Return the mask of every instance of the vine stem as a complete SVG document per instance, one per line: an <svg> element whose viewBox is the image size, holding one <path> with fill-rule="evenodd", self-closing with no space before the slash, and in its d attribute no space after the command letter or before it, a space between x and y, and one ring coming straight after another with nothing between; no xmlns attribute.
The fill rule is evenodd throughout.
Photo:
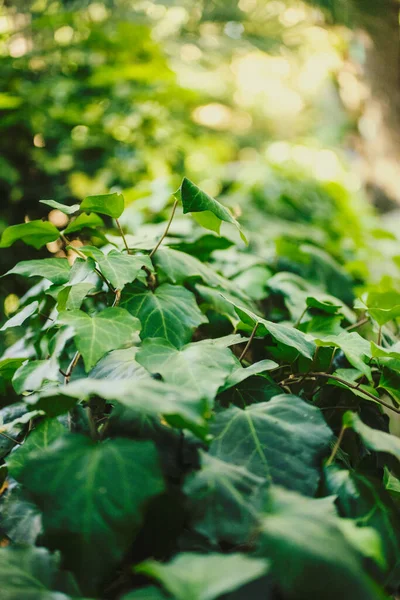
<svg viewBox="0 0 400 600"><path fill-rule="evenodd" d="M65 374L64 381L65 386L69 383L72 373L76 366L80 358L81 354L79 351L76 351L71 361Z"/></svg>
<svg viewBox="0 0 400 600"><path fill-rule="evenodd" d="M173 206L170 217L165 230L160 239L149 255L150 258L152 258L156 252L167 235L173 219L178 203L178 200L176 199L173 205Z"/></svg>
<svg viewBox="0 0 400 600"><path fill-rule="evenodd" d="M333 462L336 456L342 442L343 438L345 432L348 427L344 424L341 429L339 435L333 448L331 454L326 463L326 466L330 466Z"/></svg>
<svg viewBox="0 0 400 600"><path fill-rule="evenodd" d="M308 308L308 306L306 306L306 307L301 314L297 320L294 324L293 327L296 328L299 326L303 318L307 312Z"/></svg>
<svg viewBox="0 0 400 600"><path fill-rule="evenodd" d="M369 318L367 316L356 323L347 327L346 328L347 331L352 331L350 330L356 329L369 322Z"/></svg>
<svg viewBox="0 0 400 600"><path fill-rule="evenodd" d="M379 326L378 332L377 345L379 346L381 345L382 337L382 326Z"/></svg>
<svg viewBox="0 0 400 600"><path fill-rule="evenodd" d="M124 243L127 253L128 254L130 254L130 250L124 233L120 224L119 219L116 218L115 220L120 233Z"/></svg>
<svg viewBox="0 0 400 600"><path fill-rule="evenodd" d="M246 344L239 358L240 363L244 358L255 336L257 329L259 325L259 322L256 322L256 324L254 326L249 339Z"/></svg>
<svg viewBox="0 0 400 600"><path fill-rule="evenodd" d="M22 443L20 442L8 435L3 432L0 432L0 435L4 437L9 440L18 445L22 445Z"/></svg>

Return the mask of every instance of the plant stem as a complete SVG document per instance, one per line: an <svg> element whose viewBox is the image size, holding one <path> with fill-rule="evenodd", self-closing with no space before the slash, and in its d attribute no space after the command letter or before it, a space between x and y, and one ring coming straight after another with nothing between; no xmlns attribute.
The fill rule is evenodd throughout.
<svg viewBox="0 0 400 600"><path fill-rule="evenodd" d="M165 230L157 244L150 253L148 257L152 258L156 252L167 235L171 224L178 204L178 200L175 200L170 217Z"/></svg>
<svg viewBox="0 0 400 600"><path fill-rule="evenodd" d="M339 449L345 432L348 426L344 425L343 425L340 431L339 435L333 448L331 454L326 463L326 466L330 466L334 460Z"/></svg>
<svg viewBox="0 0 400 600"><path fill-rule="evenodd" d="M77 364L79 360L81 355L79 351L76 351L75 355L71 361L65 374L64 383L66 385L69 383L72 373Z"/></svg>
<svg viewBox="0 0 400 600"><path fill-rule="evenodd" d="M115 219L116 223L122 238L126 249L127 253L130 254L130 250L128 245L127 242L126 238L119 221L118 219Z"/></svg>
<svg viewBox="0 0 400 600"><path fill-rule="evenodd" d="M293 326L295 328L297 328L300 324L302 320L308 309L308 306L306 306L306 307L301 314Z"/></svg>
<svg viewBox="0 0 400 600"><path fill-rule="evenodd" d="M119 303L121 298L121 290L117 289L116 291L115 289L115 297L114 301L112 305L112 307L114 307L118 306Z"/></svg>
<svg viewBox="0 0 400 600"><path fill-rule="evenodd" d="M0 432L0 435L4 437L9 440L18 445L21 445L21 442L18 441L3 432Z"/></svg>
<svg viewBox="0 0 400 600"><path fill-rule="evenodd" d="M381 345L382 335L382 326L379 326L378 333L377 344L378 346Z"/></svg>
<svg viewBox="0 0 400 600"><path fill-rule="evenodd" d="M239 358L240 363L241 362L245 356L255 336L257 328L258 328L259 322L256 322L256 324L254 326L249 339L247 342L245 347L242 352Z"/></svg>
<svg viewBox="0 0 400 600"><path fill-rule="evenodd" d="M356 323L346 328L347 331L350 331L359 327L369 322L369 318L367 317L365 317Z"/></svg>

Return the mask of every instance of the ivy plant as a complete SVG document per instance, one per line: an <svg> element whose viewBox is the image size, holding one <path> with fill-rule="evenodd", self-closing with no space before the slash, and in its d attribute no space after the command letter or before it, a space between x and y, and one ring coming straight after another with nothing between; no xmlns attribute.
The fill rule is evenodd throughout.
<svg viewBox="0 0 400 600"><path fill-rule="evenodd" d="M28 244L26 258L5 274L33 283L2 327L7 349L0 361L0 374L3 397L0 413L0 568L3 598L161 600L329 599L374 600L394 597L400 585L400 441L389 430L400 411L400 344L397 340L400 294L396 289L370 289L354 303L355 283L335 257L314 246L320 269L317 279L303 270L306 247L276 241L277 256L262 252L258 241L248 240L230 210L185 178L172 199L163 231L150 249L123 229L124 198L121 193L91 196L72 206L46 200L43 204L66 215L69 220L62 231L49 221L32 221L5 229L0 245ZM39 250L57 239L58 256L49 257ZM172 230L176 220L187 220L194 216L193 228ZM332 273L342 286L337 297L332 292ZM234 225L229 237L221 236L221 224Z"/></svg>

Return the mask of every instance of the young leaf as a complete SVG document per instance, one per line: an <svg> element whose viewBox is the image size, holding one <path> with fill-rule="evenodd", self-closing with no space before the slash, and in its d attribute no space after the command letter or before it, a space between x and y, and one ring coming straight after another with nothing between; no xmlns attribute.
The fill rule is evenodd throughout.
<svg viewBox="0 0 400 600"><path fill-rule="evenodd" d="M153 338L143 341L137 355L137 361L145 367L150 373L159 373L165 381L184 389L195 392L201 398L207 398L211 405L216 395L218 390L224 383L237 364L235 357L229 349L216 346L205 341L189 344L178 349L163 338Z"/></svg>
<svg viewBox="0 0 400 600"><path fill-rule="evenodd" d="M219 412L211 426L211 432L215 437L210 446L210 453L220 459L246 468L252 473L269 481L300 492L306 495L314 495L320 476L321 459L328 453L332 434L325 421L320 410L293 395L282 394L267 402L252 405L243 410L235 407Z"/></svg>
<svg viewBox="0 0 400 600"><path fill-rule="evenodd" d="M27 277L42 277L57 285L61 285L68 282L71 268L67 259L65 258L50 258L46 259L22 261L2 276L15 274Z"/></svg>
<svg viewBox="0 0 400 600"><path fill-rule="evenodd" d="M327 336L322 339L316 339L315 342L318 346L332 347L336 347L342 350L350 364L360 371L362 373L372 382L371 369L366 363L366 359L371 358L370 343L355 332L343 332L338 335Z"/></svg>
<svg viewBox="0 0 400 600"><path fill-rule="evenodd" d="M149 560L136 567L135 571L157 579L170 594L178 600L213 600L267 573L269 566L268 560L252 558L240 553L232 553L228 555L213 553L206 554L190 553L180 553L170 563L164 564Z"/></svg>
<svg viewBox="0 0 400 600"><path fill-rule="evenodd" d="M90 257L96 261L102 273L115 289L123 289L125 284L133 282L141 271L144 265L148 270L153 271L153 266L150 258L146 255L130 255L122 253L116 250L112 250L106 255L100 250L92 246L86 246L79 249L87 256Z"/></svg>
<svg viewBox="0 0 400 600"><path fill-rule="evenodd" d="M255 363L246 368L238 365L234 372L233 370L219 391L221 392L230 388L237 385L248 378L270 370L276 369L279 365L277 363L271 360L266 359Z"/></svg>
<svg viewBox="0 0 400 600"><path fill-rule="evenodd" d="M74 330L75 334L74 338L77 347L83 358L86 371L87 372L97 363L100 358L109 351L132 345L137 338L137 334L140 329L140 322L123 308L116 307L106 309L92 317L80 310L76 310L60 313L59 319L61 323L71 326Z"/></svg>
<svg viewBox="0 0 400 600"><path fill-rule="evenodd" d="M60 234L57 228L51 223L47 221L36 220L21 224L11 226L5 229L3 232L0 243L0 248L9 247L17 241L20 240L36 249L39 249L48 243L49 243L58 239Z"/></svg>
<svg viewBox="0 0 400 600"><path fill-rule="evenodd" d="M86 197L82 202L80 206L81 211L92 212L103 214L115 218L119 218L123 212L125 205L123 196L119 193L110 193L112 194L95 195Z"/></svg>
<svg viewBox="0 0 400 600"><path fill-rule="evenodd" d="M142 325L141 339L162 337L178 348L182 346L191 340L194 329L203 323L207 322L207 318L203 315L197 305L195 296L183 287L163 284L156 288L154 292L148 289L142 284L138 282L126 288L120 306L124 307L133 315L139 319Z"/></svg>
<svg viewBox="0 0 400 600"><path fill-rule="evenodd" d="M185 177L182 182L180 187L174 196L182 202L184 214L189 213L193 213L193 217L199 224L205 228L220 234L220 229L222 221L232 224L237 228L243 241L247 244L248 242L246 237L242 231L240 224L236 221L228 210L224 206L214 199Z"/></svg>
<svg viewBox="0 0 400 600"><path fill-rule="evenodd" d="M254 530L266 501L266 491L268 484L264 478L254 475L244 467L232 464L202 452L201 457L201 469L189 477L184 486L185 494L191 499L190 506L195 524L196 531L208 538L214 544L223 541L229 541L236 544L244 544L248 541Z"/></svg>
<svg viewBox="0 0 400 600"><path fill-rule="evenodd" d="M48 206L52 208L60 211L67 215L71 215L75 213L80 210L80 205L78 204L70 205L72 206L65 205L56 201L52 200L40 200L39 202Z"/></svg>
<svg viewBox="0 0 400 600"><path fill-rule="evenodd" d="M0 330L3 331L9 328L16 327L21 325L38 310L39 302L35 301L25 306L22 310L17 313L4 324Z"/></svg>
<svg viewBox="0 0 400 600"><path fill-rule="evenodd" d="M64 234L67 235L80 231L85 228L91 228L95 229L99 227L104 227L104 221L95 213L91 213L87 214L82 212L77 218L72 221L64 231Z"/></svg>
<svg viewBox="0 0 400 600"><path fill-rule="evenodd" d="M155 448L151 442L136 442L125 439L115 439L99 445L85 437L76 434L63 436L46 448L32 453L18 464L17 473L18 479L30 493L43 512L43 524L46 536L52 540L53 545L62 551L66 566L74 572L86 594L95 594L99 583L107 577L133 540L142 520L143 509L150 498L159 494L165 489ZM43 481L50 481L52 485L44 486Z"/></svg>

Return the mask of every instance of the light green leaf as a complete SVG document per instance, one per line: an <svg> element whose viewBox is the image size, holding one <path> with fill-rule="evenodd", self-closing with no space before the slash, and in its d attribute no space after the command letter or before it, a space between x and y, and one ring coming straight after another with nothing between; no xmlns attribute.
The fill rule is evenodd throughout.
<svg viewBox="0 0 400 600"><path fill-rule="evenodd" d="M21 224L11 226L5 229L3 232L0 243L0 248L9 247L17 241L20 240L36 249L38 249L49 243L58 239L60 234L57 228L51 223L47 221L36 220Z"/></svg>
<svg viewBox="0 0 400 600"><path fill-rule="evenodd" d="M11 381L14 374L18 369L25 361L25 358L6 358L0 361L0 378L6 381Z"/></svg>
<svg viewBox="0 0 400 600"><path fill-rule="evenodd" d="M59 319L61 323L71 326L74 330L75 334L74 338L77 348L82 355L84 362L87 373L98 361L105 354L110 351L131 345L137 340L137 334L140 329L140 322L123 308L116 307L106 309L92 317L80 310L76 310L60 313Z"/></svg>
<svg viewBox="0 0 400 600"><path fill-rule="evenodd" d="M27 277L42 277L57 285L65 284L68 281L71 268L67 259L65 258L51 258L47 259L22 261L2 276L15 274Z"/></svg>
<svg viewBox="0 0 400 600"><path fill-rule="evenodd" d="M38 310L39 302L35 301L25 306L22 310L17 313L11 318L1 327L0 331L3 331L9 328L16 327L21 325Z"/></svg>
<svg viewBox="0 0 400 600"><path fill-rule="evenodd" d="M82 588L86 594L96 594L99 583L108 576L133 540L141 523L144 508L149 499L165 490L155 446L150 442L136 442L125 439L116 439L98 444L83 436L76 434L63 436L45 448L29 454L25 461L18 464L18 479L30 493L43 512L43 525L46 535L51 537L55 546L62 550L65 566L75 573ZM49 481L51 485L44 486L43 481Z"/></svg>
<svg viewBox="0 0 400 600"><path fill-rule="evenodd" d="M285 595L289 597L331 600L348 598L352 600L383 600L385 596L368 576L363 567L362 557L348 540L348 534L344 535L334 510L332 498L310 499L295 493L275 488L271 490L268 511L261 525L261 546L267 556L271 559L273 576L278 582Z"/></svg>
<svg viewBox="0 0 400 600"><path fill-rule="evenodd" d="M134 571L156 578L171 595L178 600L214 600L220 596L236 589L253 580L258 578L267 573L269 566L268 561L262 559L252 558L240 553L233 553L226 555L215 553L204 554L194 553L180 553L170 563L164 564L149 560L137 566Z"/></svg>
<svg viewBox="0 0 400 600"><path fill-rule="evenodd" d="M83 301L91 290L93 290L95 286L93 283L87 283L83 282L72 285L66 286L58 293L57 300L57 310L60 312L68 310L75 310L80 309Z"/></svg>
<svg viewBox="0 0 400 600"><path fill-rule="evenodd" d="M364 303L371 317L377 322L379 326L383 326L390 321L399 317L400 315L400 293L394 290L388 290L383 292L369 292L367 295Z"/></svg>
<svg viewBox="0 0 400 600"><path fill-rule="evenodd" d="M228 463L201 451L201 469L190 476L185 483L184 492L189 497L191 512L195 525L195 530L215 544L221 541L227 541L237 544L246 544L252 535L266 500L266 494L267 484L266 480L253 474L244 467Z"/></svg>
<svg viewBox="0 0 400 600"><path fill-rule="evenodd" d="M119 218L124 210L125 205L123 195L118 193L110 193L112 194L95 195L86 197L80 205L80 209L86 212L94 212L110 216L114 218Z"/></svg>
<svg viewBox="0 0 400 600"><path fill-rule="evenodd" d="M211 406L219 388L223 385L230 374L237 367L237 361L229 349L216 346L205 340L201 342L191 343L178 349L161 337L144 340L137 354L137 361L145 367L150 373L159 373L165 381L184 389L191 390L201 398L207 398Z"/></svg>
<svg viewBox="0 0 400 600"><path fill-rule="evenodd" d="M64 231L64 234L67 235L80 231L85 228L91 228L95 229L99 227L104 227L104 221L95 213L91 213L87 214L82 212L77 218L72 221Z"/></svg>
<svg viewBox="0 0 400 600"><path fill-rule="evenodd" d="M148 371L136 361L136 355L139 349L138 347L131 347L131 348L116 350L110 352L101 359L89 373L89 378L100 379L108 379L116 380L125 379L135 379L150 378Z"/></svg>
<svg viewBox="0 0 400 600"><path fill-rule="evenodd" d="M144 265L150 272L154 270L150 258L146 255L129 255L125 253L121 253L116 250L112 250L106 255L100 250L92 246L86 246L79 249L87 256L90 257L96 261L102 273L115 289L123 289L125 284L133 282L138 276Z"/></svg>
<svg viewBox="0 0 400 600"><path fill-rule="evenodd" d="M383 452L391 454L400 460L400 438L380 430L372 428L363 423L357 413L347 411L343 417L343 424L347 427L353 429L361 438L365 446L369 449L376 452Z"/></svg>
<svg viewBox="0 0 400 600"><path fill-rule="evenodd" d="M154 292L148 289L142 284L138 282L126 288L120 305L125 308L133 315L139 319L142 325L141 335L142 339L162 337L178 348L191 340L194 330L203 323L207 322L207 318L203 315L197 305L195 296L183 287L163 284L156 288Z"/></svg>
<svg viewBox="0 0 400 600"><path fill-rule="evenodd" d="M236 311L242 322L252 328L258 323L256 335L260 337L271 336L277 344L281 344L287 347L292 348L298 353L311 360L314 356L316 347L313 341L300 331L285 325L273 323L258 316L246 308L233 304Z"/></svg>
<svg viewBox="0 0 400 600"><path fill-rule="evenodd" d="M75 213L80 210L80 206L79 204L75 204L70 206L65 205L53 200L40 200L39 202L48 206L52 208L60 211L67 215L71 215Z"/></svg>
<svg viewBox="0 0 400 600"><path fill-rule="evenodd" d="M326 424L320 410L294 395L282 394L273 398L268 402L251 405L244 410L234 407L219 412L211 426L211 432L215 437L210 446L210 453L221 460L245 467L252 473L269 481L298 491L306 495L313 495L317 488L320 475L320 468L323 456L329 453L329 445L332 438L332 432Z"/></svg>
<svg viewBox="0 0 400 600"><path fill-rule="evenodd" d="M230 388L237 385L243 381L254 375L257 375L276 368L279 366L276 362L267 359L254 363L246 368L239 366L231 373L224 384L219 391L221 392Z"/></svg>
<svg viewBox="0 0 400 600"><path fill-rule="evenodd" d="M58 556L50 553L46 548L26 547L12 547L0 548L0 577L2 584L1 596L3 600L69 600L70 597L56 590L59 576L58 568L60 560Z"/></svg>
<svg viewBox="0 0 400 600"><path fill-rule="evenodd" d="M350 364L360 371L362 373L372 382L371 370L365 361L371 357L370 342L363 338L356 332L343 332L338 335L327 336L322 339L315 339L315 343L319 346L332 347L336 347L342 350Z"/></svg>
<svg viewBox="0 0 400 600"><path fill-rule="evenodd" d="M42 386L45 381L50 381L57 382L60 377L59 366L57 360L53 359L46 360L35 360L27 362L16 371L12 380L12 384L17 394L21 394L27 391L38 391Z"/></svg>
<svg viewBox="0 0 400 600"><path fill-rule="evenodd" d="M212 268L191 255L169 248L159 248L152 259L157 271L162 271L171 283L180 285L191 279L200 279L205 283L212 287L226 287L224 283L228 283L228 287L233 287L230 281L217 274Z"/></svg>
<svg viewBox="0 0 400 600"><path fill-rule="evenodd" d="M247 239L242 230L240 225L227 209L188 179L185 176L179 189L175 194L175 197L182 202L184 214L189 213L194 213L193 216L198 223L205 228L214 231L219 235L222 221L232 224L237 228L243 241L247 244Z"/></svg>

